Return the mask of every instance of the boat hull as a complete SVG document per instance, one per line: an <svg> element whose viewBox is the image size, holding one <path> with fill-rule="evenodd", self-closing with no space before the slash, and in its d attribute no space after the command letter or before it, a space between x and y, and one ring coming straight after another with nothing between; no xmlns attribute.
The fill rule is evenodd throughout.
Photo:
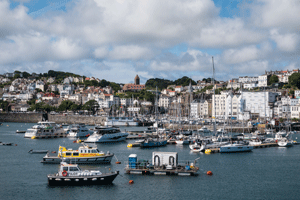
<svg viewBox="0 0 300 200"><path fill-rule="evenodd" d="M57 176L54 174L46 176L48 177L48 184L51 186L71 186L90 185L103 185L112 184L113 180L116 178L119 173L119 171L115 171L117 172L113 172L105 174L93 176Z"/></svg>
<svg viewBox="0 0 300 200"><path fill-rule="evenodd" d="M110 164L113 156L115 155L113 154L112 154L105 156L89 157L71 158L67 157L61 158L63 157L53 156L48 156L46 155L41 162L47 164L58 164L63 161L68 163L85 164Z"/></svg>
<svg viewBox="0 0 300 200"><path fill-rule="evenodd" d="M146 142L142 142L140 145L141 148L148 148L157 147L166 146L167 144L167 140L163 140L165 141L156 141Z"/></svg>
<svg viewBox="0 0 300 200"><path fill-rule="evenodd" d="M89 138L83 142L87 143L107 143L118 142L125 141L128 135L128 133L116 133L114 134L107 134L100 136L96 138Z"/></svg>
<svg viewBox="0 0 300 200"><path fill-rule="evenodd" d="M229 153L244 152L249 152L253 150L253 146L233 146L235 147L229 146L231 147L225 146L221 146L220 149L220 153Z"/></svg>

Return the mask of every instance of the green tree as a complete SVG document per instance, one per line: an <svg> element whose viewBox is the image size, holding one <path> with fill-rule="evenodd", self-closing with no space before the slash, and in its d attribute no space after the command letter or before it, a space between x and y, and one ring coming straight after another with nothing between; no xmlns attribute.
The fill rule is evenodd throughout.
<svg viewBox="0 0 300 200"><path fill-rule="evenodd" d="M289 77L289 82L288 80L289 84L289 85L294 86L298 88L300 88L300 73L294 73L290 76Z"/></svg>
<svg viewBox="0 0 300 200"><path fill-rule="evenodd" d="M7 101L0 100L0 106L4 112L5 110L7 113L10 109L9 102Z"/></svg>
<svg viewBox="0 0 300 200"><path fill-rule="evenodd" d="M74 103L73 102L69 100L64 100L66 101L62 101L58 108L59 111L64 111L71 110L71 107Z"/></svg>
<svg viewBox="0 0 300 200"><path fill-rule="evenodd" d="M83 105L83 108L90 111L91 111L94 115L96 111L99 107L99 103L98 105L97 101L93 100L91 100L87 102Z"/></svg>
<svg viewBox="0 0 300 200"><path fill-rule="evenodd" d="M274 75L272 75L269 80L269 85L270 85L274 83L278 83L279 81L278 76Z"/></svg>

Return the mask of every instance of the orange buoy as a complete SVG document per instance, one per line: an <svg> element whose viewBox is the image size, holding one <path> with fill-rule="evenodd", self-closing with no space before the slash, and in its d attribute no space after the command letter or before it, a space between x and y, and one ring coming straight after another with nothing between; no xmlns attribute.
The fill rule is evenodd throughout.
<svg viewBox="0 0 300 200"><path fill-rule="evenodd" d="M17 146L17 144L14 145Z"/></svg>
<svg viewBox="0 0 300 200"><path fill-rule="evenodd" d="M121 162L119 161L117 161L116 164L121 164Z"/></svg>
<svg viewBox="0 0 300 200"><path fill-rule="evenodd" d="M52 151L52 153L56 153L56 151Z"/></svg>
<svg viewBox="0 0 300 200"><path fill-rule="evenodd" d="M132 180L130 180L129 183L132 184L135 182Z"/></svg>
<svg viewBox="0 0 300 200"><path fill-rule="evenodd" d="M77 141L73 141L73 143L77 143Z"/></svg>
<svg viewBox="0 0 300 200"><path fill-rule="evenodd" d="M207 171L207 175L212 175L214 174L210 171Z"/></svg>

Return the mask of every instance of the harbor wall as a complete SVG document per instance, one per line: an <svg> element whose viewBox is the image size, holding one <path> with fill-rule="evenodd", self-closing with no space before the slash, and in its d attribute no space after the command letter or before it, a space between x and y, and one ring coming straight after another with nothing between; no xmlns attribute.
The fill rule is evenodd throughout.
<svg viewBox="0 0 300 200"><path fill-rule="evenodd" d="M80 123L84 123L87 125L92 125L99 124L104 125L104 123L106 119L105 117L94 116L68 115L65 116L61 115L49 115L41 113L0 113L0 122L15 122L32 123L36 123L43 120L43 118L46 120L61 124L64 123L69 124Z"/></svg>
<svg viewBox="0 0 300 200"><path fill-rule="evenodd" d="M0 113L0 122L18 122L31 123L35 123L39 121L42 121L43 115L42 113Z"/></svg>
<svg viewBox="0 0 300 200"><path fill-rule="evenodd" d="M65 115L67 116L59 115L48 115L48 121L53 121L60 124L64 123L69 124L83 123L87 125L92 125L99 124L104 125L105 120L106 122L106 117L94 116L90 116L72 115Z"/></svg>

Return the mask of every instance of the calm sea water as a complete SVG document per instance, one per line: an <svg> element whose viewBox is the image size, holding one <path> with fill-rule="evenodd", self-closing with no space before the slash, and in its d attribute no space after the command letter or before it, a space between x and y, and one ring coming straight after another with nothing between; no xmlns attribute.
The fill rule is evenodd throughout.
<svg viewBox="0 0 300 200"><path fill-rule="evenodd" d="M49 165L40 163L44 154L28 154L29 149L57 151L60 145L77 149L80 144L73 143L72 139L67 138L49 139L25 139L23 134L17 134L15 130L25 130L33 125L21 123L4 123L0 128L0 142L12 142L18 146L0 146L0 189L1 199L300 199L300 145L289 148L280 148L276 147L260 149L256 149L249 153L221 154L217 153L208 155L200 153L191 153L188 146L169 145L164 147L152 149L127 148L127 144L134 141L112 144L98 144L99 150L113 152L122 164L120 165L114 164L117 160L113 158L111 165L91 165L81 166L81 168L99 168L103 173L112 170L120 170L120 175L114 180L113 185L101 186L52 187L47 186L47 174L56 173L59 165ZM193 160L200 157L198 164L200 169L198 177L128 175L124 173L124 161L128 160L129 154L136 153L139 159L151 160L152 151L178 152L179 160ZM208 170L213 171L213 176L205 175ZM292 135L295 140L300 139L300 135ZM138 127L134 130L143 130L145 127ZM134 184L130 185L128 180L134 180Z"/></svg>

